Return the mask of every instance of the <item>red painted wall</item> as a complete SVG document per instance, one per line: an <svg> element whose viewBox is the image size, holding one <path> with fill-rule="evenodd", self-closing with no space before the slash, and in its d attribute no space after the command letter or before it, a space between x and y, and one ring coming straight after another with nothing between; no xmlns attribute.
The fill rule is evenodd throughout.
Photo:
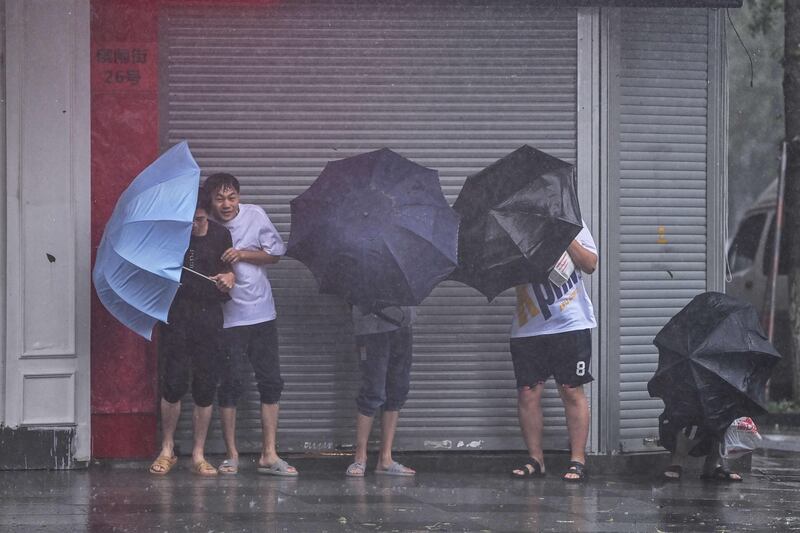
<svg viewBox="0 0 800 533"><path fill-rule="evenodd" d="M91 114L92 230L93 260L106 223L120 194L135 176L158 156L157 43L157 0L94 0L91 4L91 34L92 54L91 77L92 105ZM149 456L156 450L157 364L154 347L149 343L120 324L108 313L93 293L91 327L91 367L92 455L97 458L125 458Z"/></svg>

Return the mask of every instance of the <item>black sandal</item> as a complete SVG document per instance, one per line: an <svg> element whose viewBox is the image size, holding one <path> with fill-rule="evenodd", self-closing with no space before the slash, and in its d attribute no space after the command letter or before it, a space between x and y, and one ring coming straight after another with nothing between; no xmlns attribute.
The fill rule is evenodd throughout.
<svg viewBox="0 0 800 533"><path fill-rule="evenodd" d="M731 482L735 483L743 481L743 477L739 474L731 471L722 466L718 466L710 473L703 473L699 479L706 480L724 482Z"/></svg>
<svg viewBox="0 0 800 533"><path fill-rule="evenodd" d="M680 481L682 476L682 467L679 465L671 465L663 471L661 476L664 481L673 482ZM668 473L673 473L673 476L668 475Z"/></svg>
<svg viewBox="0 0 800 533"><path fill-rule="evenodd" d="M585 481L588 476L588 471L583 463L576 461L570 461L569 466L562 479L567 482L571 482L578 483ZM578 476L573 478L566 475L572 474Z"/></svg>
<svg viewBox="0 0 800 533"><path fill-rule="evenodd" d="M540 478L545 476L542 464L537 460L533 458L529 458L529 461L520 467L512 470L510 475L514 478ZM517 473L518 470L522 473Z"/></svg>

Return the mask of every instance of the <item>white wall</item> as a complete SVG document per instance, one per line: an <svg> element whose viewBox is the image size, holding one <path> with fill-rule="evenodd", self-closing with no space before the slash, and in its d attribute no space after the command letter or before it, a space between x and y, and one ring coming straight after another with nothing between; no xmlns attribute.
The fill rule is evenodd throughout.
<svg viewBox="0 0 800 533"><path fill-rule="evenodd" d="M76 427L73 460L88 460L90 455L89 307L90 283L90 173L89 0L5 0L6 97L6 244L5 385L3 411L4 424L11 427Z"/></svg>

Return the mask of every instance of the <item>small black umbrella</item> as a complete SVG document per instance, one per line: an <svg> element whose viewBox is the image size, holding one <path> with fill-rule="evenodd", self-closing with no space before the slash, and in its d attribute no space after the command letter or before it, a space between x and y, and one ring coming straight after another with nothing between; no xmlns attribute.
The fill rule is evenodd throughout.
<svg viewBox="0 0 800 533"><path fill-rule="evenodd" d="M649 396L662 398L666 408L660 419L662 439L668 447L678 429L695 425L708 434L719 435L738 417L754 415L765 412L765 386L773 368L781 357L767 339L760 325L757 312L750 304L717 292L707 292L697 296L665 325L653 341L659 351L658 368L648 384Z"/></svg>
<svg viewBox="0 0 800 533"><path fill-rule="evenodd" d="M436 170L426 168L385 148L379 150L328 163L310 188L291 201L291 232L287 254L303 262L312 272L319 284L320 292L339 295L366 312L393 305L418 305L440 281L444 280L456 266L458 217L444 198Z"/></svg>
<svg viewBox="0 0 800 533"><path fill-rule="evenodd" d="M504 290L542 276L551 268L582 228L582 222L575 184L575 166L529 146L524 145L476 174L468 177L453 207L461 217L459 232L459 265L451 277L477 289L491 300Z"/></svg>

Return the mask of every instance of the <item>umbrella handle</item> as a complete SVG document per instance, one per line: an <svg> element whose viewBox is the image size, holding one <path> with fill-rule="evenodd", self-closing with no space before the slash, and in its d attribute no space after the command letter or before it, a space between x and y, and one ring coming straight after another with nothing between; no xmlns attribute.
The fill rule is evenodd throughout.
<svg viewBox="0 0 800 533"><path fill-rule="evenodd" d="M201 277L211 282L216 284L216 281L209 277L203 274L184 266L183 269L191 273Z"/></svg>

